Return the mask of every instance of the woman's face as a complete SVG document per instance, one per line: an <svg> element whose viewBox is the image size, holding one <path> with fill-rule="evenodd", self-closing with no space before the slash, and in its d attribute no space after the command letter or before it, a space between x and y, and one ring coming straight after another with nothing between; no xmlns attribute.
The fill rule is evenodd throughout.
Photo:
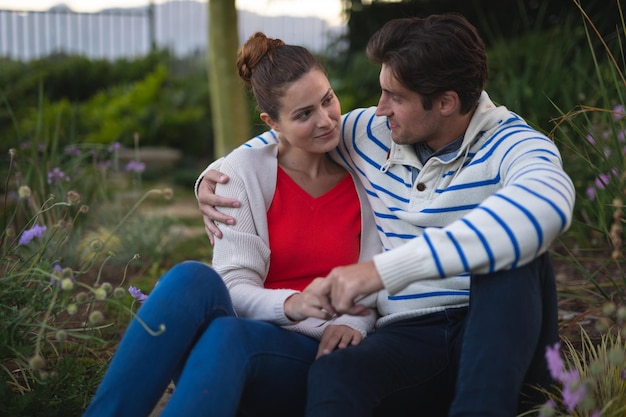
<svg viewBox="0 0 626 417"><path fill-rule="evenodd" d="M274 121L265 113L261 113L261 118L273 129L278 132L281 139L286 141L292 146L309 152L322 153L328 152L338 145L340 130L341 110L339 100L335 95L325 74L317 69L313 69L298 80L289 85L280 101L279 121Z"/></svg>

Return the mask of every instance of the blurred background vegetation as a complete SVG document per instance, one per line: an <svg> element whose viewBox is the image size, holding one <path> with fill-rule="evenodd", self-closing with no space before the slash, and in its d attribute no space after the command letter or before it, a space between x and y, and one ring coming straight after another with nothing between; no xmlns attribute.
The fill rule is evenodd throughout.
<svg viewBox="0 0 626 417"><path fill-rule="evenodd" d="M155 50L147 56L131 60L125 59L115 61L91 60L78 56L56 55L29 62L0 61L0 150L4 151L32 139L43 130L58 130L65 143L111 143L117 141L131 147L134 132L140 133L142 146L168 146L181 150L187 158L201 158L201 164L213 158L213 125L206 60L205 56L174 57L166 51ZM344 110L376 104L378 96L378 69L371 65L364 56L364 49L369 36L386 21L394 17L417 16L445 12L461 12L476 25L488 44L491 67L488 90L493 98L519 113L547 132L552 129L551 119L559 115L552 102L562 109L567 109L578 103L582 97L593 100L593 94L598 91L592 77L594 64L589 55L587 42L579 11L572 0L498 0L378 1L368 2L352 0L344 2L348 29L345 37L336 40L322 58L326 64ZM586 0L582 4L608 42L613 42L620 17L617 13L606 13L606 0ZM250 113L256 132L263 129L250 100ZM237 138L240 144L246 138Z"/></svg>

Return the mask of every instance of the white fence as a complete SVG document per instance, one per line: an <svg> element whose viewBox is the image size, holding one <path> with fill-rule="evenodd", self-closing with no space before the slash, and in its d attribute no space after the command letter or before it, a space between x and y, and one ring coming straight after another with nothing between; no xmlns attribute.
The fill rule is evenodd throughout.
<svg viewBox="0 0 626 417"><path fill-rule="evenodd" d="M174 55L182 57L197 53L205 54L207 48L208 26L207 1L173 0L168 2L136 8L106 10L95 13L78 13L63 7L57 7L45 12L31 11L0 10L0 57L27 61L59 52L84 56L97 59L109 59L130 58L147 54L153 46L170 50ZM241 43L254 32L260 30L273 37L281 38L286 42L305 46L317 52L324 52L331 41L341 35L344 28L330 26L324 19L281 16L275 17L263 16L245 11L238 11L239 34Z"/></svg>

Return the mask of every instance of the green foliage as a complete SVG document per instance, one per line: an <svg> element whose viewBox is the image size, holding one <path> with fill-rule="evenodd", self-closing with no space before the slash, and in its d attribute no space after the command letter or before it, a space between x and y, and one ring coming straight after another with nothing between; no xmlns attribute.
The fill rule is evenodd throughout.
<svg viewBox="0 0 626 417"><path fill-rule="evenodd" d="M592 20L577 1L582 16L589 47L589 60L593 66L584 81L593 88L585 87L587 104L574 105L570 111L562 111L551 134L563 149L564 163L576 186L577 197L574 222L570 232L569 247L566 257L587 282L577 285L564 285L560 295L564 305L572 300L583 310L568 328L580 322L581 334L579 342L569 335L562 335L565 360L561 361L557 346L549 348L546 355L551 373L556 382L552 390L547 391L550 400L531 415L586 417L620 417L626 414L626 346L624 342L626 333L626 274L623 249L624 197L626 190L626 113L624 109L624 93L626 89L626 79L623 72L624 54L623 42L609 42L604 39ZM616 1L615 14L622 18L620 36L624 36L626 27L620 2ZM583 327L583 318L594 324Z"/></svg>
<svg viewBox="0 0 626 417"><path fill-rule="evenodd" d="M588 52L580 48L581 41L586 38L582 27L567 27L545 31L530 31L515 39L497 40L488 51L490 78L487 88L492 98L518 113L541 130L547 132L553 127L552 119L557 113L553 103L557 103L562 108L572 108L583 98L589 98L598 91L598 84L590 75L595 71ZM567 69L563 70L563 64L567 62Z"/></svg>
<svg viewBox="0 0 626 417"><path fill-rule="evenodd" d="M155 113L153 105L157 100L161 87L167 78L167 69L163 66L159 66L143 80L129 87L121 86L97 93L93 98L82 105L80 111L80 123L82 131L86 132L85 141L92 143L105 143L120 142L127 146L132 146L131 138L136 131L142 137L146 136L146 130L155 124L150 122Z"/></svg>
<svg viewBox="0 0 626 417"><path fill-rule="evenodd" d="M512 0L400 0L393 1L381 0L365 1L361 0L344 0L344 8L348 13L348 56L364 50L368 40L374 32L390 19L452 12L462 14L475 25L488 44L497 39L515 39L529 30L539 31L564 28L579 21L579 12L571 0L544 0L540 1ZM605 34L610 33L619 21L619 16L606 12L606 0L587 0L583 3L587 11Z"/></svg>
<svg viewBox="0 0 626 417"><path fill-rule="evenodd" d="M212 156L212 129L206 71L191 59L182 62L173 60L164 54L154 54L148 58L131 61L122 60L113 64L76 57L59 56L29 63L14 63L7 60L6 71L0 71L0 79L6 82L0 90L0 135L5 138L0 145L0 150L5 151L10 147L18 148L23 143L47 135L59 137L63 145L82 143L96 143L109 144L116 141L132 146L132 136L138 132L144 146L169 146L192 154ZM95 81L88 87L82 85L85 79ZM82 94L72 93L77 87ZM75 71L85 73L79 76Z"/></svg>
<svg viewBox="0 0 626 417"><path fill-rule="evenodd" d="M341 102L342 112L345 113L359 107L367 107L376 105L380 96L379 69L368 60L364 52L356 53L350 60L345 60L344 57L337 57L330 59L328 65L329 78L337 95Z"/></svg>
<svg viewBox="0 0 626 417"><path fill-rule="evenodd" d="M563 150L564 156L564 164L573 175L577 191L576 214L576 221L571 232L576 234L580 243L592 241L593 236L601 236L602 244L610 243L616 251L621 251L621 239L624 220L623 208L626 185L626 117L625 102L626 80L623 71L624 50L620 43L613 44L616 49L612 49L609 44L602 42L604 59L598 58L592 49L588 58L594 66L588 73L588 87L583 91L588 91L587 104L574 106L568 111L561 113L552 131L552 135ZM588 28L586 34L591 46L597 39L598 34L593 31L593 22L587 21ZM622 14L618 3L617 13Z"/></svg>
<svg viewBox="0 0 626 417"><path fill-rule="evenodd" d="M10 151L7 165L2 169L5 189L0 195L2 207L0 221L0 402L3 411L11 415L36 416L79 416L93 394L123 327L133 315L136 305L126 288L130 280L153 265L161 263L168 251L174 247L176 234L171 232L174 220L163 216L156 218L139 210L144 201L153 196L172 197L170 189L153 189L143 192L138 178L144 168L136 162L132 172L124 172L108 159L115 159L116 149L96 144L61 146L63 140L55 135L42 135L41 140Z"/></svg>

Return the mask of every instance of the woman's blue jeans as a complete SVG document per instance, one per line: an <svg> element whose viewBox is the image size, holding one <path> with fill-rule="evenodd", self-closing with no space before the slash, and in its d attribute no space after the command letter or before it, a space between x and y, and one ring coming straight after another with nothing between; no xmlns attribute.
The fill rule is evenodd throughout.
<svg viewBox="0 0 626 417"><path fill-rule="evenodd" d="M336 351L315 361L309 371L307 417L366 417L370 416L487 417L512 417L529 406L544 401L536 386L547 387L550 381L544 354L546 347L558 341L557 300L554 276L548 255L544 254L526 266L512 270L471 277L471 307L452 309L415 318L399 321L378 329L359 345Z"/></svg>
<svg viewBox="0 0 626 417"><path fill-rule="evenodd" d="M136 318L132 320L91 403L84 416L140 417L149 415L171 380L176 382L175 389L161 417L197 416L279 416L292 417L304 414L307 372L316 355L318 341L272 324L235 317L229 294L220 276L212 269L203 263L188 261L175 266L163 276L136 314L143 323ZM165 332L156 336L150 335L145 326L155 331L165 324Z"/></svg>

